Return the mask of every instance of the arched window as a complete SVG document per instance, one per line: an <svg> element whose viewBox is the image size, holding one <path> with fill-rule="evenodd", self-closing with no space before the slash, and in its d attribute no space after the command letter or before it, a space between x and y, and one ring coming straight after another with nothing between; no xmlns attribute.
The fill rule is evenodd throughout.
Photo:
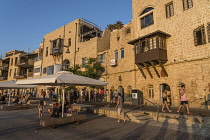
<svg viewBox="0 0 210 140"><path fill-rule="evenodd" d="M118 50L116 50L115 53L115 59L118 60Z"/></svg>
<svg viewBox="0 0 210 140"><path fill-rule="evenodd" d="M120 58L124 58L124 49L123 47L120 51Z"/></svg>
<svg viewBox="0 0 210 140"><path fill-rule="evenodd" d="M70 61L68 60L64 60L63 64L63 68L64 70L70 68Z"/></svg>
<svg viewBox="0 0 210 140"><path fill-rule="evenodd" d="M153 13L154 12L152 12L154 8L150 7L149 7L145 9L140 15L141 28L144 28L150 25L154 24Z"/></svg>

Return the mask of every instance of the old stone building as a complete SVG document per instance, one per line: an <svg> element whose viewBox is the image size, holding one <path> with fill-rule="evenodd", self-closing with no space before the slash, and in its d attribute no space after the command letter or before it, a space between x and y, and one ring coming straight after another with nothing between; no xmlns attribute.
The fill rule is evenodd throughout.
<svg viewBox="0 0 210 140"><path fill-rule="evenodd" d="M154 0L147 1L143 0L133 0L132 6L133 14L131 34L131 40L127 42L135 47L135 59L134 63L138 66L139 69L135 76L136 80L134 87L138 89L142 92L144 97L157 103L161 103L162 95L162 90L166 89L171 96L171 100L170 104L173 106L179 106L179 89L180 85L185 84L188 91L187 96L189 100L190 106L203 108L205 99L209 98L210 86L210 67L209 63L210 61L209 56L210 48L210 13L209 15L210 7L210 2L207 0L173 0L175 1L167 0L158 1Z"/></svg>
<svg viewBox="0 0 210 140"><path fill-rule="evenodd" d="M132 0L132 11L133 17L130 23L126 24L123 28L111 31L107 29L102 32L99 26L85 19L77 19L45 35L44 36L39 48L33 54L17 57L19 58L23 57L28 59L36 57L32 68L28 65L11 65L16 58L11 56L9 60L6 56L1 62L1 75L3 81L8 74L7 80L14 79L15 69L21 68L26 69L24 75L28 74L27 78L30 77L31 68L33 72L33 77L55 74L58 71L67 69L78 64L83 65L88 57L96 58L98 57L100 61L105 68L105 71L101 79L109 83L106 89L107 97L107 101L109 101L110 90L117 90L123 93L124 98L126 103L132 103L132 92L137 93L150 101L158 104L162 104L162 92L165 88L168 93L168 104L175 106L179 105L179 87L184 84L187 89L187 96L189 100L189 104L193 107L204 108L206 100L210 99L210 53L210 0L163 0L159 1L155 0ZM40 87L42 89L47 87ZM21 75L21 69L19 71Z"/></svg>

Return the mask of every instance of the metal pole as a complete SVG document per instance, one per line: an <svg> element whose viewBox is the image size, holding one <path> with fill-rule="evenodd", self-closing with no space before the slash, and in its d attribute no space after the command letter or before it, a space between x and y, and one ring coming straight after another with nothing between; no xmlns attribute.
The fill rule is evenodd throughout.
<svg viewBox="0 0 210 140"><path fill-rule="evenodd" d="M63 96L62 101L62 117L64 117L64 105L65 93L65 86L63 84L62 89Z"/></svg>
<svg viewBox="0 0 210 140"><path fill-rule="evenodd" d="M141 110L141 97L140 99L140 112Z"/></svg>

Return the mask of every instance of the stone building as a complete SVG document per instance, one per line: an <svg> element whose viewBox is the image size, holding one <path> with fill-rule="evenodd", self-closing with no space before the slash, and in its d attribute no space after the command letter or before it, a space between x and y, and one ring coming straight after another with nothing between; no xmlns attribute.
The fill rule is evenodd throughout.
<svg viewBox="0 0 210 140"><path fill-rule="evenodd" d="M205 100L209 99L210 85L210 67L209 63L210 43L210 1L206 0L173 0L175 1L167 0L163 0L159 1L153 0L148 1L144 0L132 0L132 12L133 14L131 34L131 40L127 42L135 47L135 60L134 62L139 69L135 76L136 80L134 87L138 89L142 92L144 97L159 104L162 102L162 90L166 89L171 96L169 104L173 106L179 106L179 91L180 85L185 84L188 91L187 94L190 106L195 107L203 108Z"/></svg>
<svg viewBox="0 0 210 140"><path fill-rule="evenodd" d="M133 17L130 23L126 24L123 28L111 31L108 29L102 32L99 26L85 19L77 19L45 35L36 54L24 55L29 61L30 56L36 57L34 61L34 72L33 77L53 74L58 71L67 69L72 66L84 64L89 57L96 58L98 57L105 69L102 79L110 84L106 88L108 98L110 94L110 90L117 90L123 93L124 98L126 103L132 103L132 92L139 93L143 97L155 103L162 104L162 91L166 89L169 96L168 104L175 106L179 105L179 87L184 84L187 89L187 96L191 107L205 108L205 100L210 99L210 64L209 66L210 58L210 0L163 0L159 1L155 0L132 0L132 11ZM11 60L6 57L1 61L0 73L2 78L8 75L7 79L11 80L16 67L11 66ZM28 74L33 67L27 67ZM14 71L10 73L10 66Z"/></svg>

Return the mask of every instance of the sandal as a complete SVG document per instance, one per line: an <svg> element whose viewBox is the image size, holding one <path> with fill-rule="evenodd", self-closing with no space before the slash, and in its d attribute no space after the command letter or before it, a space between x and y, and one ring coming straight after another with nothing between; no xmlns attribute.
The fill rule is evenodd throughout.
<svg viewBox="0 0 210 140"><path fill-rule="evenodd" d="M169 112L172 112L172 110L169 110Z"/></svg>

